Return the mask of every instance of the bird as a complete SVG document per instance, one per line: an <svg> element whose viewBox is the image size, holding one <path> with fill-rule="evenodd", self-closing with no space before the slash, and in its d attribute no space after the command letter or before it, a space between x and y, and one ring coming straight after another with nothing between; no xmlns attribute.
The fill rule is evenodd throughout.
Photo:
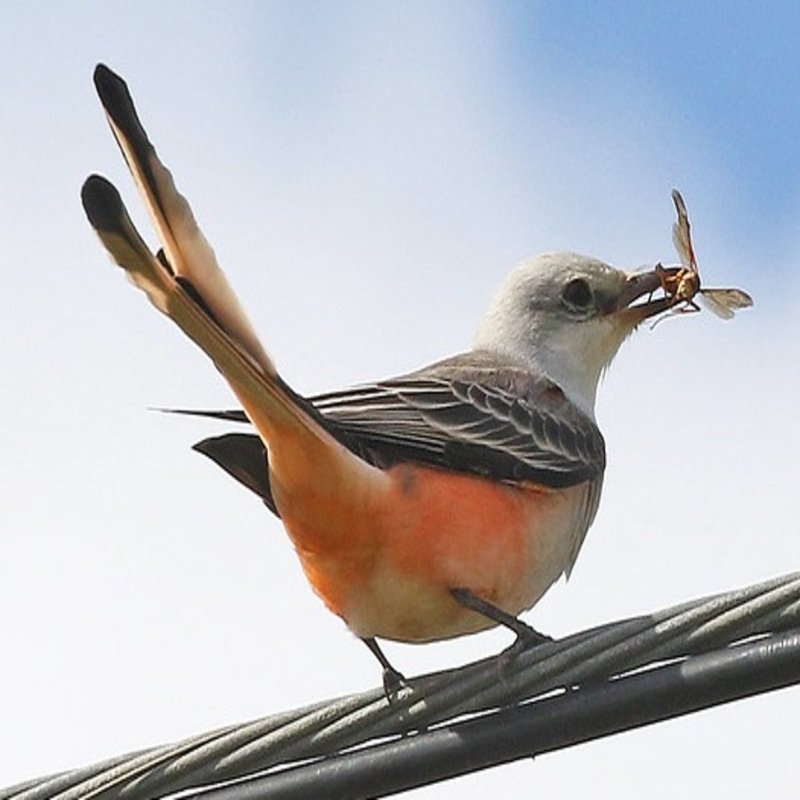
<svg viewBox="0 0 800 800"><path fill-rule="evenodd" d="M281 520L314 591L380 661L386 688L405 680L387 659L377 640L419 643L448 639L503 625L516 634L515 645L548 639L520 619L562 574L568 578L598 508L606 463L605 443L595 418L595 397L601 377L623 342L641 322L669 308L670 298L656 295L662 281L655 270L623 271L595 258L569 252L547 252L519 263L503 282L480 323L471 349L405 375L313 397L302 396L284 381L247 318L213 252L143 128L125 81L102 63L94 72L94 83L111 128L161 240L162 248L154 254L134 227L117 189L101 175L91 175L82 186L82 202L89 221L112 258L140 290L209 356L238 399L242 410L198 413L251 423L255 433L230 433L204 440L195 446L262 499Z"/></svg>

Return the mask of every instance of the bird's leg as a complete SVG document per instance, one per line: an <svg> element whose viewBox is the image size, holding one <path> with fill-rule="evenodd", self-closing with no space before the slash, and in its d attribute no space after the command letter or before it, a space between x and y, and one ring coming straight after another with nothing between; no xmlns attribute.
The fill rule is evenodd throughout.
<svg viewBox="0 0 800 800"><path fill-rule="evenodd" d="M382 677L384 690L389 701L396 696L399 690L406 682L404 676L392 666L374 638L370 637L361 639L381 665L383 670Z"/></svg>
<svg viewBox="0 0 800 800"><path fill-rule="evenodd" d="M516 640L505 653L512 658L528 645L537 645L552 641L552 637L542 634L516 617L503 611L491 603L475 595L471 590L464 588L449 589L451 596L460 604L509 629L516 634Z"/></svg>

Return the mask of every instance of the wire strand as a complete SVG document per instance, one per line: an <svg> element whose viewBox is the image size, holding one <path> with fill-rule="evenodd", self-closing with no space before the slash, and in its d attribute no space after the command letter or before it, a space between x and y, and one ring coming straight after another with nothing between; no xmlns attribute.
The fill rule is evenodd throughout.
<svg viewBox="0 0 800 800"><path fill-rule="evenodd" d="M379 756L353 761L358 754L348 754L342 768L348 771L340 797L369 797L377 777L370 771L380 764L380 773L394 774L391 758L405 759L408 747L415 753L415 775L441 773L437 760L443 730L492 729L499 709L523 703L518 712L533 708L559 719L560 730L574 715L574 697L597 698L580 724L578 741L733 699L730 674L751 694L786 684L762 685L764 675L786 677L787 652L793 654L791 682L800 681L799 634L782 633L800 626L800 572L752 586L680 604L665 610L601 626L525 650L515 658L492 657L461 667L412 679L390 703L381 688L201 734L184 741L110 759L95 765L0 790L0 800L78 800L114 798L144 800L245 779L229 789L207 789L214 798L272 797L263 787L283 798L281 786L307 785L309 777L328 769L329 757L351 748L377 745ZM672 691L702 692L710 699L695 706L677 706L675 696L663 692L665 680ZM480 768L467 749L448 776ZM640 719L625 714L633 699L648 713ZM264 770L284 769L279 775L263 776ZM461 724L452 721L466 715L474 717ZM305 767L286 767L304 761L311 762ZM603 698L615 697L615 704L608 705Z"/></svg>

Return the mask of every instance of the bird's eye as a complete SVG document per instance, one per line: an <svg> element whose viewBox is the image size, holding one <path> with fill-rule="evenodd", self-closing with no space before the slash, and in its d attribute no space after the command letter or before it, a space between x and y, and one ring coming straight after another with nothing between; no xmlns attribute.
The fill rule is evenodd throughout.
<svg viewBox="0 0 800 800"><path fill-rule="evenodd" d="M588 309L591 305L593 301L593 293L590 285L584 278L574 278L567 283L562 293L562 298L565 304L571 308L582 311Z"/></svg>

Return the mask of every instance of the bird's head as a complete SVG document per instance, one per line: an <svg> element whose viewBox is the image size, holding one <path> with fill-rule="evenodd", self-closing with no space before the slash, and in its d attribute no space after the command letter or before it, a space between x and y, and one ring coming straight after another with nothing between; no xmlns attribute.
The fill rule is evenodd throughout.
<svg viewBox="0 0 800 800"><path fill-rule="evenodd" d="M669 307L665 298L636 301L651 294L660 287L660 278L655 271L628 273L589 257L567 252L541 254L519 264L504 282L479 326L475 343L476 348L498 352L543 372L561 388L570 399L589 415L593 415L596 390L602 372L610 363L622 343L641 321Z"/></svg>

